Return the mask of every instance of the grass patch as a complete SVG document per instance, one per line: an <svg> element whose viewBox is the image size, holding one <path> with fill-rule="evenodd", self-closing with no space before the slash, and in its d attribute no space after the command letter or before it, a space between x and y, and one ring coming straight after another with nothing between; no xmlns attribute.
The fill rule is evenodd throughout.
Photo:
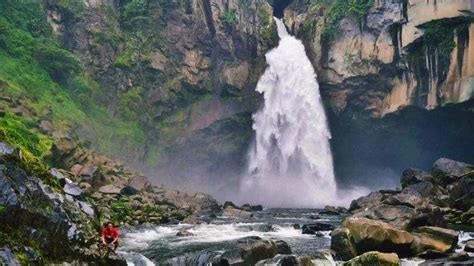
<svg viewBox="0 0 474 266"><path fill-rule="evenodd" d="M20 117L17 117L11 114L8 114L4 117L0 118L0 138L4 141L16 147L19 147L27 151L33 155L37 157L43 158L50 150L52 146L52 139L38 132L34 129L36 123L32 122Z"/></svg>

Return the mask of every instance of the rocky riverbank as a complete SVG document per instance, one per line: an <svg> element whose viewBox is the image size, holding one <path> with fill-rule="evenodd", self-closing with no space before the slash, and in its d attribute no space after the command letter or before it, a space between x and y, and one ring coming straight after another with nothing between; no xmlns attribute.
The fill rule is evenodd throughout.
<svg viewBox="0 0 474 266"><path fill-rule="evenodd" d="M23 149L0 141L0 262L10 265L15 265L28 263L77 262L126 264L124 260L116 257L104 258L98 249L100 227L103 222L111 220L117 225L137 225L143 223L159 224L164 223L176 223L183 220L192 221L197 217L201 217L219 212L221 208L211 196L201 193L192 195L152 185L147 178L137 173L128 171L123 165L82 147L78 143L64 139L54 144L51 159L54 165L63 168L53 168Z"/></svg>
<svg viewBox="0 0 474 266"><path fill-rule="evenodd" d="M417 257L429 261L434 260L438 263L452 262L472 264L474 260L468 243L464 248L458 246L459 230L474 231L474 166L444 158L435 161L430 173L417 169L408 169L403 172L401 179L402 190L385 190L373 192L352 202L350 208L351 215L344 220L341 227L332 231L331 249L335 251L335 257L340 260L350 260L348 264L355 264L370 261L376 261L384 265L396 265L400 263L399 258L408 258ZM472 243L472 239L467 242Z"/></svg>

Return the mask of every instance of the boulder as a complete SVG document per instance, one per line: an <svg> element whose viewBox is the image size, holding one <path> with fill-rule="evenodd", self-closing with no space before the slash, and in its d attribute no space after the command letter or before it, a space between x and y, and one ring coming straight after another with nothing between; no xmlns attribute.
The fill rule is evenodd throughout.
<svg viewBox="0 0 474 266"><path fill-rule="evenodd" d="M418 169L411 168L403 171L401 178L401 184L402 188L404 188L410 185L411 185L426 181L432 181L433 177L428 173L427 173L422 170Z"/></svg>
<svg viewBox="0 0 474 266"><path fill-rule="evenodd" d="M351 217L344 220L343 226L349 230L351 238L354 242L357 254L362 254L368 251L394 252L403 257L410 255L411 252L410 247L414 240L414 236L408 232L397 228L388 223L380 221L372 220L365 218Z"/></svg>
<svg viewBox="0 0 474 266"><path fill-rule="evenodd" d="M383 193L377 192L372 192L367 195L368 196L363 196L357 199L352 201L350 205L349 211L353 211L359 209L365 209L379 204L386 198Z"/></svg>
<svg viewBox="0 0 474 266"><path fill-rule="evenodd" d="M53 176L57 179L60 185L64 187L64 186L66 183L66 179L62 173L57 169L55 168L53 168L49 171L52 176Z"/></svg>
<svg viewBox="0 0 474 266"><path fill-rule="evenodd" d="M117 195L121 193L121 190L125 187L115 184L108 184L110 185L106 185L99 188L98 191L103 194L117 194Z"/></svg>
<svg viewBox="0 0 474 266"><path fill-rule="evenodd" d="M252 209L250 204L245 204L241 206L240 209L250 212L252 212Z"/></svg>
<svg viewBox="0 0 474 266"><path fill-rule="evenodd" d="M325 206L325 207L321 212L320 210L319 214L328 215L338 215L345 214L349 211L347 209L343 207Z"/></svg>
<svg viewBox="0 0 474 266"><path fill-rule="evenodd" d="M396 253L383 253L375 251L370 251L372 252L367 252L361 255L356 257L345 263L342 265L353 266L366 265L389 266L396 266L400 265L400 260Z"/></svg>
<svg viewBox="0 0 474 266"><path fill-rule="evenodd" d="M41 252L41 254L52 258L58 258L71 257L71 255L81 256L81 251L84 247L84 239L89 238L96 234L89 216L81 210L79 205L72 196L63 193L57 189L46 184L43 180L36 177L27 175L16 163L7 160L1 163L5 163L8 167L0 168L0 205L6 208L10 215L0 215L0 225L8 224L12 230L24 232L28 232L32 238L26 243L23 239L18 239L18 245L24 245L24 247L34 244L35 250ZM36 252L25 252L29 259L34 259ZM49 175L48 178L55 178ZM68 196L70 200L65 200Z"/></svg>
<svg viewBox="0 0 474 266"><path fill-rule="evenodd" d="M5 143L1 142L0 143L0 156L3 156L11 154L15 151L15 150L16 149L11 146Z"/></svg>
<svg viewBox="0 0 474 266"><path fill-rule="evenodd" d="M98 167L95 165L91 163L88 163L82 167L79 175L87 178L91 178L95 175L98 170Z"/></svg>
<svg viewBox="0 0 474 266"><path fill-rule="evenodd" d="M84 166L80 164L76 164L72 166L70 170L74 175L79 176L81 172L81 171Z"/></svg>
<svg viewBox="0 0 474 266"><path fill-rule="evenodd" d="M474 173L462 177L451 189L449 195L450 199L453 203L451 207L454 207L458 209L466 211L474 205Z"/></svg>
<svg viewBox="0 0 474 266"><path fill-rule="evenodd" d="M82 194L82 190L75 184L71 181L65 178L66 182L63 188L64 192L65 193L72 196L79 196Z"/></svg>
<svg viewBox="0 0 474 266"><path fill-rule="evenodd" d="M330 224L320 223L314 223L310 224L306 224L302 226L302 233L305 234L316 234L316 232L321 231L330 231L334 229L335 228L334 226Z"/></svg>
<svg viewBox="0 0 474 266"><path fill-rule="evenodd" d="M223 216L232 217L236 217L249 218L253 216L252 212L250 212L232 207L230 206L229 206L225 208L223 212Z"/></svg>
<svg viewBox="0 0 474 266"><path fill-rule="evenodd" d="M389 197L382 202L385 204L397 206L395 205L401 205L406 206L412 208L417 208L422 207L422 206L427 204L427 201L423 198L422 198L420 194L412 191L405 191L405 193L400 193Z"/></svg>
<svg viewBox="0 0 474 266"><path fill-rule="evenodd" d="M231 207L237 209L239 209L239 207L232 202L230 201L226 201L223 206L223 210L224 209L228 207Z"/></svg>
<svg viewBox="0 0 474 266"><path fill-rule="evenodd" d="M458 239L458 235L455 231L448 229L436 227L428 226L424 226L416 229L414 233L413 232L415 238L412 244L411 248L413 252L412 253L420 256L431 256L429 257L437 256L437 254L445 254L453 250L457 245Z"/></svg>
<svg viewBox="0 0 474 266"><path fill-rule="evenodd" d="M135 195L139 193L139 190L138 190L131 186L127 186L123 187L120 191L120 194L123 195L130 196Z"/></svg>
<svg viewBox="0 0 474 266"><path fill-rule="evenodd" d="M338 259L346 261L349 260L357 255L354 242L351 238L350 231L346 228L342 227L336 229L331 232L331 249L335 252Z"/></svg>
<svg viewBox="0 0 474 266"><path fill-rule="evenodd" d="M79 205L81 210L92 218L94 218L95 214L95 212L91 205L88 203L81 201L77 201Z"/></svg>
<svg viewBox="0 0 474 266"><path fill-rule="evenodd" d="M272 240L264 240L258 237L246 237L237 241L236 245L237 247L231 250L227 251L222 254L220 258L220 262L224 265L254 265L259 261L267 259L272 258L278 254L291 254L291 250L287 243L283 241L279 240L274 241Z"/></svg>
<svg viewBox="0 0 474 266"><path fill-rule="evenodd" d="M181 237L185 237L194 236L194 234L189 231L185 229L181 229L183 230L179 230L176 235L176 236Z"/></svg>
<svg viewBox="0 0 474 266"><path fill-rule="evenodd" d="M474 239L470 239L472 240L468 240L466 243L465 248L464 246L464 251L469 252L474 252Z"/></svg>
<svg viewBox="0 0 474 266"><path fill-rule="evenodd" d="M408 186L401 191L402 194L419 194L421 197L426 198L431 198L437 196L444 195L443 191L439 187L432 183L427 181L423 181L423 182L418 183Z"/></svg>
<svg viewBox="0 0 474 266"><path fill-rule="evenodd" d="M470 259L469 253L462 251L458 253L455 253L451 255L447 258L449 262L450 261L457 261L455 262L466 261Z"/></svg>
<svg viewBox="0 0 474 266"><path fill-rule="evenodd" d="M256 212L257 211L261 211L263 210L263 206L261 205L255 205L245 204L240 207L240 208L246 211Z"/></svg>
<svg viewBox="0 0 474 266"><path fill-rule="evenodd" d="M405 206L395 206L384 204L374 206L364 211L358 212L353 215L355 217L363 217L371 219L380 220L389 223L394 226L401 229L405 229L409 223L410 219L415 215L415 209Z"/></svg>
<svg viewBox="0 0 474 266"><path fill-rule="evenodd" d="M474 217L474 207L473 205L470 209L465 212L460 216L462 222L467 223L470 219Z"/></svg>
<svg viewBox="0 0 474 266"><path fill-rule="evenodd" d="M470 172L474 171L474 166L466 163L460 162L445 158L439 158L434 164L432 168L432 173L438 182L444 183L446 178L450 179L454 178L455 179Z"/></svg>
<svg viewBox="0 0 474 266"><path fill-rule="evenodd" d="M442 209L431 205L423 208L417 208L415 216L411 217L408 223L405 227L405 229L410 230L422 226L430 226L443 227L447 227L448 223L444 217Z"/></svg>
<svg viewBox="0 0 474 266"><path fill-rule="evenodd" d="M140 191L148 189L151 185L149 181L146 177L142 176L133 176L130 180L128 184L128 185L138 191Z"/></svg>

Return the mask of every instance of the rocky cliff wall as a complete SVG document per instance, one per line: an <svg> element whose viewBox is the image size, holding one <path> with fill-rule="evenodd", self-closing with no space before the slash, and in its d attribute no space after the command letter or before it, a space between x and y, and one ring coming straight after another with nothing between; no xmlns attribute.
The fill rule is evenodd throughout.
<svg viewBox="0 0 474 266"><path fill-rule="evenodd" d="M410 105L430 109L468 100L472 96L473 54L472 1L374 1L370 0L352 1L301 0L287 1L180 0L166 1L136 0L90 0L64 6L54 1L45 1L49 24L61 45L75 53L84 65L88 77L102 89L96 96L97 105L104 106L116 117L137 123L144 133L137 146L125 144L119 149L101 144L101 139L110 138L113 143L122 143L121 132L104 133L85 123L79 126L77 132L101 151L117 157L157 178L157 182L189 184L190 189L208 190L233 183L227 176L236 177L245 168L247 148L252 139L251 114L259 106L260 96L254 92L254 86L266 66L263 54L277 43L272 6L282 14L290 31L303 40L320 80L322 95L329 111L337 169L344 179L351 179L353 151L367 151L367 147L385 145L371 140L367 136L382 139L388 122L394 133L403 129L406 111L396 123L383 118ZM399 149L394 163L388 150L358 162L357 168L373 163L383 167L407 167L410 149ZM422 155L419 167L451 150L447 144L440 151ZM405 135L394 142L403 143L402 148L417 144L417 137ZM441 136L427 134L428 146L439 142ZM462 127L468 112L460 114L462 123L448 127L454 131ZM442 132L443 123L433 122L431 130ZM424 111L416 109L418 119L423 119ZM458 142L469 141L463 132ZM451 151L466 154L460 147ZM198 182L204 187L195 187Z"/></svg>
<svg viewBox="0 0 474 266"><path fill-rule="evenodd" d="M409 105L414 105L428 109L454 102L460 102L471 99L474 73L472 68L473 18L474 3L470 1L381 1L334 1L328 4L323 1L295 1L285 10L285 20L288 27L298 36L303 39L322 82L331 109L338 114L352 108L378 118ZM358 14L351 14L351 8L356 10Z"/></svg>

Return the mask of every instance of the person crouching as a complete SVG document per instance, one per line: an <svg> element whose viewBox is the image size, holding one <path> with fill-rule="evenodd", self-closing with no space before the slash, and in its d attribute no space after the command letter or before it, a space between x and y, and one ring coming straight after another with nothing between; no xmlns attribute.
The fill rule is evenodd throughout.
<svg viewBox="0 0 474 266"><path fill-rule="evenodd" d="M114 253L118 246L118 240L119 234L118 229L114 227L112 222L107 222L105 226L102 228L101 237L102 242L102 246L107 248L109 245L113 245L113 249L112 252Z"/></svg>

